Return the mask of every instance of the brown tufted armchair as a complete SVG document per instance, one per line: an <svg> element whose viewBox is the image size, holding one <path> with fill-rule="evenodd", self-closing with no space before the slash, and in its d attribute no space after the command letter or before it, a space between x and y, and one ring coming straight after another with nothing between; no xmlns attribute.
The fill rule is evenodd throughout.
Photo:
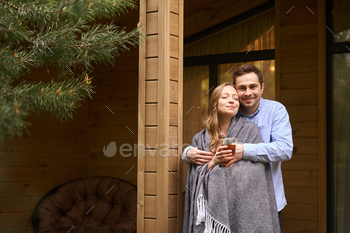
<svg viewBox="0 0 350 233"><path fill-rule="evenodd" d="M32 221L34 232L39 233L78 233L82 232L91 233L127 233L136 232L137 200L137 192L135 186L125 181L116 178L108 177L89 177L70 181L54 188L41 199L36 206L33 212Z"/></svg>

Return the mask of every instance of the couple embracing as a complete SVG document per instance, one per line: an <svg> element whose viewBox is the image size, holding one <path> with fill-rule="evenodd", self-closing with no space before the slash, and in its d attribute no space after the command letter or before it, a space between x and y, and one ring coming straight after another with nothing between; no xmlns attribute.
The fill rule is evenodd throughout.
<svg viewBox="0 0 350 233"><path fill-rule="evenodd" d="M279 232L282 227L281 216L281 211L286 204L281 168L281 162L291 159L293 149L292 134L288 113L283 105L275 101L266 100L260 97L264 89L263 77L260 70L249 64L245 64L237 69L233 76L233 84L227 83L222 84L215 88L210 96L209 105L203 120L205 128L195 135L190 146L185 149L182 158L191 164L187 176L183 232L209 232L238 232ZM219 143L222 138L234 138L244 144L237 144L235 154L232 158L232 151ZM231 164L228 168L224 166L229 160Z"/></svg>

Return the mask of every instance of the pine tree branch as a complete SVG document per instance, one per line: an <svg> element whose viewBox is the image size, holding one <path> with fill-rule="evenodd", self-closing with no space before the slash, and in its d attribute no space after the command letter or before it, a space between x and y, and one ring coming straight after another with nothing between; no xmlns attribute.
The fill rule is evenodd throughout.
<svg viewBox="0 0 350 233"><path fill-rule="evenodd" d="M51 81L51 83L44 83L42 82L36 83L25 80L13 88L9 89L6 93L5 100L9 102L19 101L28 114L35 113L39 113L43 111L48 111L56 115L57 118L63 119L67 120L67 116L72 119L72 114L81 104L87 96L92 98L91 93L94 93L91 88L95 88L92 86L88 87L91 82L87 75L84 76L84 80L82 80L83 74L81 77L74 79L70 79L60 82Z"/></svg>
<svg viewBox="0 0 350 233"><path fill-rule="evenodd" d="M27 9L23 9L27 11L32 11L44 13L55 13L59 14L63 12L57 11L51 11L41 10L26 8ZM1 0L0 1L0 3L2 3L6 5L10 6L15 9L18 10L21 8L19 7L14 5L8 2ZM22 5L26 5L28 4L24 4ZM64 11L63 13L65 13Z"/></svg>
<svg viewBox="0 0 350 233"><path fill-rule="evenodd" d="M28 4L22 0L0 0L0 60L0 142L9 136L21 136L29 124L24 119L32 114L48 111L61 120L72 119L74 111L82 104L86 97L92 98L91 81L86 74L93 70L93 64L114 64L114 59L118 52L129 49L129 45L136 46L144 37L138 28L128 33L123 29L119 31L118 27L112 22L105 25L92 25L96 18L113 18L136 7L134 0L37 0ZM31 68L44 66L57 68L58 74L57 78L65 78L64 81L56 82L53 78L50 83L24 81L13 87L14 81L26 73L30 73ZM77 73L83 74L77 77Z"/></svg>

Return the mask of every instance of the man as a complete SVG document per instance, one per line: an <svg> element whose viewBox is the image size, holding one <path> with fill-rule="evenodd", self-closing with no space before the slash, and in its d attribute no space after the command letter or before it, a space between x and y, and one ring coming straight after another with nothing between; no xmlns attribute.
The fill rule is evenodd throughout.
<svg viewBox="0 0 350 233"><path fill-rule="evenodd" d="M237 115L256 124L259 128L261 134L265 143L253 144L243 144L242 148L237 147L236 153L233 160L236 162L242 159L258 162L270 163L278 211L281 220L281 216L280 212L287 204L285 196L281 168L281 162L291 159L293 149L292 132L288 114L285 108L281 103L261 98L264 88L263 78L260 70L251 64L246 64L241 66L234 72L233 79L233 85L236 87L240 104L240 109ZM202 165L210 161L213 155L211 152L202 151L190 146L183 151L182 158L188 162L200 165Z"/></svg>

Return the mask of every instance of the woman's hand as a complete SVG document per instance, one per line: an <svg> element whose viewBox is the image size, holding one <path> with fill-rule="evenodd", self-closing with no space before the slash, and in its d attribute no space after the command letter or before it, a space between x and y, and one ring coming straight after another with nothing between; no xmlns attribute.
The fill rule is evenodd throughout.
<svg viewBox="0 0 350 233"><path fill-rule="evenodd" d="M214 167L219 164L221 165L225 165L226 164L231 160L233 159L232 152L232 150L228 149L229 148L225 145L221 146L220 146L212 159L209 163L207 168L207 172L208 171Z"/></svg>
<svg viewBox="0 0 350 233"><path fill-rule="evenodd" d="M232 152L231 148L230 150L226 145L222 145L224 146L220 146L215 154L216 160L216 165L218 164L223 165L227 164L229 161L233 159Z"/></svg>

